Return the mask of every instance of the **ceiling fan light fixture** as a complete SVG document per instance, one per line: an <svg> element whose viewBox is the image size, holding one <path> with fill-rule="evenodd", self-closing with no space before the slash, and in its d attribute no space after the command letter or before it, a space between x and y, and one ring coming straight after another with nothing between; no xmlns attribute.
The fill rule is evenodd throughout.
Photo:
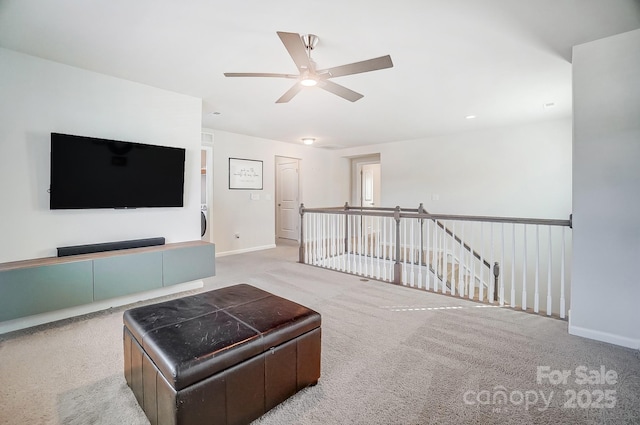
<svg viewBox="0 0 640 425"><path fill-rule="evenodd" d="M302 138L302 142L306 145L311 145L315 142L315 138Z"/></svg>
<svg viewBox="0 0 640 425"><path fill-rule="evenodd" d="M316 85L317 84L317 80L311 77L304 77L300 82L300 84L306 87L311 87Z"/></svg>

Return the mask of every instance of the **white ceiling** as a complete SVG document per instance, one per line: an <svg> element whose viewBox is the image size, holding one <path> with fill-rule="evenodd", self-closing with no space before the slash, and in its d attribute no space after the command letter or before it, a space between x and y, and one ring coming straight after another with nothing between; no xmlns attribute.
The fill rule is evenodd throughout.
<svg viewBox="0 0 640 425"><path fill-rule="evenodd" d="M305 136L316 137L318 146L344 147L418 138L571 116L571 46L640 28L640 0L329 0L236 0L0 0L0 46L86 69L202 98L204 127L295 143ZM297 73L296 68L275 31L318 34L320 41L312 55L321 69L391 54L394 68L336 78L331 80L365 95L354 104L318 88L306 88L288 104L274 103L290 87L294 80L267 78L225 78L222 72L254 72ZM471 114L478 116L473 121L464 118ZM553 101L555 108L542 107Z"/></svg>

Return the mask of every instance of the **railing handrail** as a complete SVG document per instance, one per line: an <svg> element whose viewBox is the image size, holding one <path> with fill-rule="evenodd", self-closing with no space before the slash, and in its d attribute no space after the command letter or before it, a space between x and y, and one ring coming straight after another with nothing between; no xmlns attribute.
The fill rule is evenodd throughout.
<svg viewBox="0 0 640 425"><path fill-rule="evenodd" d="M474 221L503 223L559 226L568 227L572 227L572 220L558 219L524 218L512 217L484 216L439 214L411 212L403 212L409 209L400 209L400 218L407 218L462 221ZM300 213L330 213L342 215L363 215L374 216L393 217L396 209L364 207L361 211L360 208L348 207L347 211L344 207L318 208L307 208L301 203Z"/></svg>

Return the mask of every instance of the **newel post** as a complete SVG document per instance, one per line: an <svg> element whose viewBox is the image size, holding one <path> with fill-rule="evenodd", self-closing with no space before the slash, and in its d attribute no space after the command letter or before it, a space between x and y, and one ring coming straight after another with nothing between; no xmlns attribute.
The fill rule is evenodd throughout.
<svg viewBox="0 0 640 425"><path fill-rule="evenodd" d="M394 219L396 222L396 236L395 240L396 246L395 252L394 275L394 284L401 284L402 278L401 274L402 268L400 262L400 207L396 206L394 213Z"/></svg>
<svg viewBox="0 0 640 425"><path fill-rule="evenodd" d="M499 263L495 262L493 267L494 281L494 301L498 301L498 296L499 286L498 281L500 270Z"/></svg>
<svg viewBox="0 0 640 425"><path fill-rule="evenodd" d="M305 263L305 241L304 236L305 238L304 229L304 205L305 204L301 203L299 208L299 212L301 217L300 224L300 231L299 254L299 262L301 263Z"/></svg>

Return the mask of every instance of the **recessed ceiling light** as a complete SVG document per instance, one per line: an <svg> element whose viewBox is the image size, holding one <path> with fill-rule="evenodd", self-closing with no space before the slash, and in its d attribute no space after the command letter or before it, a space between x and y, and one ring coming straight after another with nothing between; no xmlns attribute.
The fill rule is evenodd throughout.
<svg viewBox="0 0 640 425"><path fill-rule="evenodd" d="M468 115L464 118L468 120L474 119L477 117L474 115Z"/></svg>
<svg viewBox="0 0 640 425"><path fill-rule="evenodd" d="M302 142L306 145L310 145L314 143L315 139L316 138L302 138Z"/></svg>

